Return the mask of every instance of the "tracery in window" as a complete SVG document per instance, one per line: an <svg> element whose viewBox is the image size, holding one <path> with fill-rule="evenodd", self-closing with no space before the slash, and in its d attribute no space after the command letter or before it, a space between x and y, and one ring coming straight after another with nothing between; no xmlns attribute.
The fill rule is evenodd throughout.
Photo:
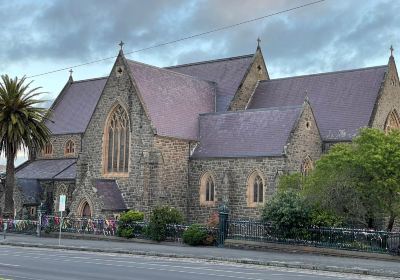
<svg viewBox="0 0 400 280"><path fill-rule="evenodd" d="M210 205L214 204L216 200L215 197L215 182L213 177L211 173L207 171L202 177L200 181L200 204L203 205Z"/></svg>
<svg viewBox="0 0 400 280"><path fill-rule="evenodd" d="M388 115L386 120L385 127L384 129L386 133L390 132L392 130L396 129L400 129L400 120L396 110L394 108Z"/></svg>
<svg viewBox="0 0 400 280"><path fill-rule="evenodd" d="M75 153L75 145L74 141L70 140L68 140L65 145L65 155L74 155Z"/></svg>
<svg viewBox="0 0 400 280"><path fill-rule="evenodd" d="M261 175L258 171L255 171L249 176L247 184L247 198L248 206L253 207L254 207L263 203L264 201L264 188L265 184L263 179Z"/></svg>
<svg viewBox="0 0 400 280"><path fill-rule="evenodd" d="M105 158L104 162L105 164L105 173L128 173L129 149L129 118L127 113L121 105L117 105L112 111L109 116L108 120L106 124L105 135L105 148L104 152Z"/></svg>
<svg viewBox="0 0 400 280"><path fill-rule="evenodd" d="M308 176L313 169L313 163L310 157L308 155L303 161L301 167L301 172L303 176Z"/></svg>
<svg viewBox="0 0 400 280"><path fill-rule="evenodd" d="M46 144L43 150L43 153L45 156L52 155L53 151L53 147L51 143L47 143L49 144Z"/></svg>

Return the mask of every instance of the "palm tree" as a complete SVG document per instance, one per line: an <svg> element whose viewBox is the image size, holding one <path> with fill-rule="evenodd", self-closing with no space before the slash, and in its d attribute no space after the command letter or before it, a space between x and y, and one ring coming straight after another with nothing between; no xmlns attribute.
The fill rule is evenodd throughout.
<svg viewBox="0 0 400 280"><path fill-rule="evenodd" d="M44 121L48 116L48 110L37 106L44 101L36 99L43 92L38 92L39 88L30 88L31 82L25 84L26 78L24 77L19 80L16 76L13 80L7 75L2 75L0 82L0 154L4 153L6 157L5 203L3 211L3 216L8 218L13 217L14 210L13 193L15 178L15 168L14 161L18 150L25 149L32 151L43 148L48 141L50 132L48 128L45 126Z"/></svg>

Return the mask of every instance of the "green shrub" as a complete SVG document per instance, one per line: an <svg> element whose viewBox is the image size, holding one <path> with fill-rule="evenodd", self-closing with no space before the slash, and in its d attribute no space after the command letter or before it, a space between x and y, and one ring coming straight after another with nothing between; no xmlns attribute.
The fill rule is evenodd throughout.
<svg viewBox="0 0 400 280"><path fill-rule="evenodd" d="M176 209L172 208L168 206L163 206L159 207L156 207L152 212L150 217L150 221L148 226L146 229L146 235L153 240L157 241L161 241L166 240L168 232L167 225L170 224L181 224L183 221L183 217L181 213Z"/></svg>
<svg viewBox="0 0 400 280"><path fill-rule="evenodd" d="M297 191L291 190L285 190L277 193L264 207L262 214L262 218L264 222L272 222L277 234L285 238L293 238L297 237L302 238L306 234L307 230L311 225L311 209L302 196Z"/></svg>
<svg viewBox="0 0 400 280"><path fill-rule="evenodd" d="M141 222L143 222L144 218L144 214L142 212L131 210L129 210L128 212L122 213L118 222L118 226L117 233L118 236L128 238L132 238L142 233L142 226L136 223Z"/></svg>
<svg viewBox="0 0 400 280"><path fill-rule="evenodd" d="M197 224L192 224L183 234L183 242L192 246L194 246L203 245L208 235L206 230L202 226Z"/></svg>
<svg viewBox="0 0 400 280"><path fill-rule="evenodd" d="M313 226L322 227L337 227L342 225L342 220L334 214L330 212L322 210L314 209L313 210L311 214L311 223Z"/></svg>

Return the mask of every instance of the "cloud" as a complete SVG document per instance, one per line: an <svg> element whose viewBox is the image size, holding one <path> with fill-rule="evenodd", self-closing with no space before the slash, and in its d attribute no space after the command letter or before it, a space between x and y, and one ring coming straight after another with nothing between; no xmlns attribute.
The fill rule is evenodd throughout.
<svg viewBox="0 0 400 280"><path fill-rule="evenodd" d="M0 60L6 63L13 63L44 60L56 63L83 62L116 54L119 40L124 40L126 44L126 51L133 50L168 41L261 16L310 2L305 0L288 1L254 0L243 1L239 0L180 0L160 1L154 0L140 1L118 0L111 2L107 0L71 0L69 1L19 1L15 3L6 1L0 2L0 16L9 26L0 29ZM400 45L400 22L397 12L400 8L400 1L378 0L326 0L325 2L227 30L168 46L129 56L146 62L165 65L246 54L255 50L257 36L261 37L265 56L273 77L303 72L323 71L362 66L387 59L388 48L391 43Z"/></svg>

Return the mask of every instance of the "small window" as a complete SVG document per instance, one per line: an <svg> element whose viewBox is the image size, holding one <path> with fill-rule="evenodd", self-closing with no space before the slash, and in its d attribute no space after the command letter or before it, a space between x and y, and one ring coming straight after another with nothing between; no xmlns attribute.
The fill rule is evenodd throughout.
<svg viewBox="0 0 400 280"><path fill-rule="evenodd" d="M49 144L46 144L43 150L43 154L46 156L52 155L53 151L53 147L51 143L47 143Z"/></svg>
<svg viewBox="0 0 400 280"><path fill-rule="evenodd" d="M214 205L216 200L215 197L215 182L213 177L211 173L207 172L202 177L200 181L200 204L203 205Z"/></svg>
<svg viewBox="0 0 400 280"><path fill-rule="evenodd" d="M311 122L307 120L305 125L307 130L310 130L311 128Z"/></svg>
<svg viewBox="0 0 400 280"><path fill-rule="evenodd" d="M75 145L74 141L70 140L69 139L66 143L65 148L65 155L74 155L75 153Z"/></svg>
<svg viewBox="0 0 400 280"><path fill-rule="evenodd" d="M254 171L249 177L247 185L247 202L249 207L255 207L262 204L264 201L264 188L265 184L263 179L261 175L258 171Z"/></svg>

